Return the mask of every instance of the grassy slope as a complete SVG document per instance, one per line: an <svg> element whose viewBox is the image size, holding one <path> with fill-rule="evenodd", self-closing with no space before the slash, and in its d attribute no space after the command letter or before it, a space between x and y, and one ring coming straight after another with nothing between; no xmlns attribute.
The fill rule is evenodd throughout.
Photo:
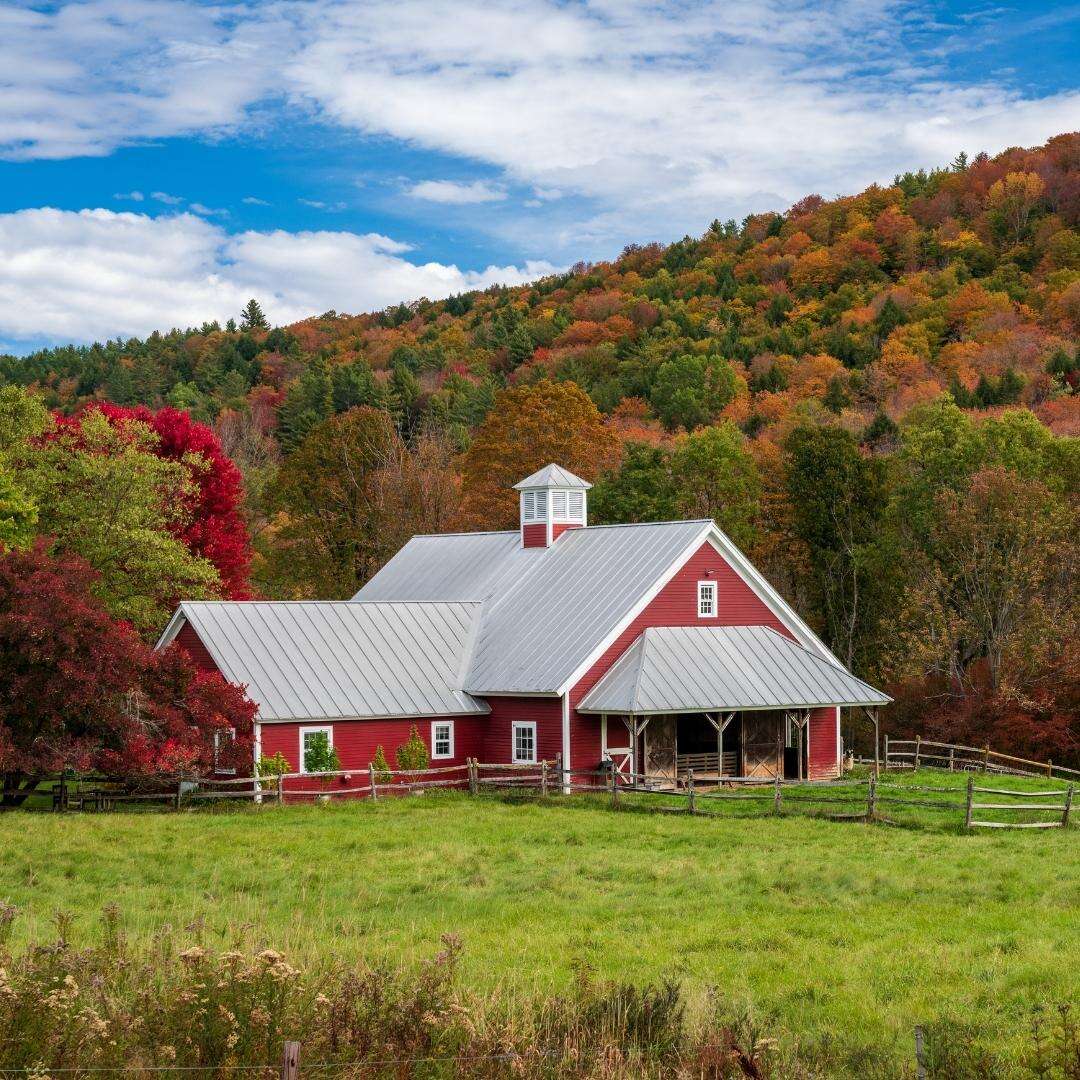
<svg viewBox="0 0 1080 1080"><path fill-rule="evenodd" d="M380 803L197 814L124 814L62 818L28 813L0 817L0 896L22 907L15 940L48 937L51 914L59 908L77 915L75 935L90 933L99 907L115 900L130 931L142 936L169 925L186 938L202 922L205 944L224 946L238 940L273 945L305 960L389 954L397 959L428 955L441 933L463 935L467 977L522 988L568 980L576 960L585 959L604 975L643 980L671 974L781 1012L791 1029L907 1042L912 1023L950 1012L971 1017L1000 1009L1003 1034L1021 1023L1028 1005L1080 997L1080 848L1075 830L964 835L950 830L893 829L809 818L689 818L679 815L610 812L601 805L541 805L432 795Z"/></svg>

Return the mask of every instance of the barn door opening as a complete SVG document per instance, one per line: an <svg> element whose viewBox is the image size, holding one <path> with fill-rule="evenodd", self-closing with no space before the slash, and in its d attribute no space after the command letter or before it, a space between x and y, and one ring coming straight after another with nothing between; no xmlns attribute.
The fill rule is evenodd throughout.
<svg viewBox="0 0 1080 1080"><path fill-rule="evenodd" d="M774 777L783 773L782 747L783 743L781 730L782 714L771 711L750 711L742 713L742 774L748 777Z"/></svg>
<svg viewBox="0 0 1080 1080"><path fill-rule="evenodd" d="M677 777L677 718L673 715L657 715L652 718L644 734L645 747L644 752L645 767L644 771L650 780L665 785L675 786Z"/></svg>

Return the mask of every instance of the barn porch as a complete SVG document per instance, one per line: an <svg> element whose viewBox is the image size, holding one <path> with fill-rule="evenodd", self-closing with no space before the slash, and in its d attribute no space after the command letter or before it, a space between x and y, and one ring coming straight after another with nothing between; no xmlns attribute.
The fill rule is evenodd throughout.
<svg viewBox="0 0 1080 1080"><path fill-rule="evenodd" d="M838 774L840 765L839 706L877 707L891 699L832 662L766 626L648 627L583 698L576 711L599 716L602 754L618 772L658 788L680 786L691 768L696 782L720 783L723 777L806 778Z"/></svg>

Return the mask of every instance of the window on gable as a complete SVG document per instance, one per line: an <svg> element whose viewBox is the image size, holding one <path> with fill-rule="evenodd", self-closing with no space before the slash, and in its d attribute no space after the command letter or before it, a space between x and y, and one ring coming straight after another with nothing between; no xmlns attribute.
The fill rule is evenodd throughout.
<svg viewBox="0 0 1080 1080"><path fill-rule="evenodd" d="M454 757L454 725L452 721L432 721L431 736L432 759L445 759Z"/></svg>
<svg viewBox="0 0 1080 1080"><path fill-rule="evenodd" d="M699 581L697 592L697 613L699 618L713 618L717 616L717 583L713 581Z"/></svg>
<svg viewBox="0 0 1080 1080"><path fill-rule="evenodd" d="M512 760L514 764L536 763L536 722L512 722Z"/></svg>

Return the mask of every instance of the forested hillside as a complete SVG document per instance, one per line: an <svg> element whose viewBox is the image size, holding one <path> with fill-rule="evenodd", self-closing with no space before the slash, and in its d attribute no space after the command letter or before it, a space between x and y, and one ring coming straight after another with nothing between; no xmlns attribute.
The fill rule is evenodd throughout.
<svg viewBox="0 0 1080 1080"><path fill-rule="evenodd" d="M80 551L76 528L42 503L63 446L82 455L93 438L101 455L157 455L172 462L161 483L185 486L187 512L154 521L153 528L183 541L171 555L174 587L214 595L247 595L247 552L237 552L232 514L241 514L253 544L250 589L272 597L348 597L412 532L507 527L516 516L508 484L553 459L596 482L589 514L594 522L714 516L856 672L885 683L898 698L894 723L1065 759L1080 747L1080 615L1076 601L1080 411L1080 133L1037 148L977 157L830 201L811 194L786 211L711 224L699 238L627 248L620 257L535 282L351 316L334 312L273 330L254 300L235 323L0 359L0 383L22 387L61 417L107 401L114 430L140 430L138 447L82 417L4 436L0 444L0 543L48 534L62 550ZM121 570L104 567L148 633L172 595L141 604ZM218 442L203 438L168 406L212 427ZM187 452L215 462L200 474ZM240 467L241 486L218 447Z"/></svg>

